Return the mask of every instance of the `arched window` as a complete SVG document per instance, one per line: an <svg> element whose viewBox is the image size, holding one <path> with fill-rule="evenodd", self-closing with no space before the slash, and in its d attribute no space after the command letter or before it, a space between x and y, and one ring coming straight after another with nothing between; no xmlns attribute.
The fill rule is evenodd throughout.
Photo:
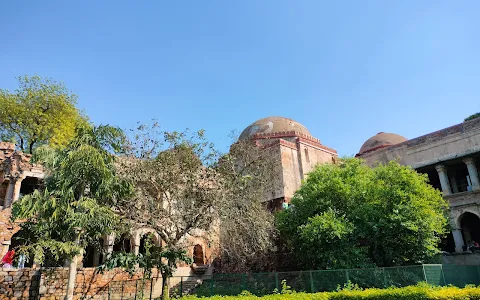
<svg viewBox="0 0 480 300"><path fill-rule="evenodd" d="M194 263L197 265L204 265L204 256L203 249L201 245L198 244L194 246L193 257Z"/></svg>

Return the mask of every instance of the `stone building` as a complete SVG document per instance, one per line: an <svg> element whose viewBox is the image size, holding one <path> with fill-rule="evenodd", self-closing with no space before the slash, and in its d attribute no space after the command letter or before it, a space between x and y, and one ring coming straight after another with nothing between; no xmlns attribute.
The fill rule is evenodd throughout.
<svg viewBox="0 0 480 300"><path fill-rule="evenodd" d="M417 171L428 175L431 185L441 190L450 206L450 223L452 231L444 247L449 252L463 252L465 245L472 240L480 243L480 190L479 175L476 164L480 159L480 117L456 125L409 140L397 134L381 132L367 140L362 146L356 156L365 160L368 165L373 166L378 163L385 163L392 160L396 160L401 164L410 166Z"/></svg>
<svg viewBox="0 0 480 300"><path fill-rule="evenodd" d="M279 181L274 190L265 197L268 202L268 208L272 210L278 210L289 203L294 193L300 186L302 181L305 177L317 164L330 163L334 161L338 156L337 151L322 144L318 138L313 137L306 127L299 123L291 119L273 116L258 120L244 129L240 135L239 140L251 140L256 142L258 146L268 149L278 161Z"/></svg>
<svg viewBox="0 0 480 300"><path fill-rule="evenodd" d="M43 167L30 162L31 156L15 150L15 144L4 142L0 142L0 254L2 258L8 250L14 248L17 244L16 236L20 228L18 223L14 223L10 220L11 214L11 205L23 196L31 193L43 183L46 173ZM153 234L156 245L160 245L161 241L156 233L150 228L141 224L135 224L130 233L120 237L116 237L113 235L103 237L99 242L103 247L103 252L93 247L88 247L85 249L83 259L79 266L84 268L98 266L106 256L105 253L109 253L117 251L123 251L137 254L145 251L145 243L148 235ZM182 276L188 276L194 271L197 273L210 272L209 267L215 254L214 246L205 238L202 238L202 233L197 233L195 237L193 236L182 242L191 256L193 257L195 265L195 270L186 265L180 265L175 275Z"/></svg>

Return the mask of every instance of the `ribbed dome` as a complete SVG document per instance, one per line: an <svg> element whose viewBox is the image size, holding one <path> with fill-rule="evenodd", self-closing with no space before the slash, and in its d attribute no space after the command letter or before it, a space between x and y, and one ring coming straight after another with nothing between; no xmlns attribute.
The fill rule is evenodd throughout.
<svg viewBox="0 0 480 300"><path fill-rule="evenodd" d="M301 124L291 119L283 117L274 116L270 117L264 118L253 123L243 130L239 138L241 140L249 139L251 137L256 134L270 134L274 133L283 132L294 131L303 134L311 136L311 135L307 128Z"/></svg>
<svg viewBox="0 0 480 300"><path fill-rule="evenodd" d="M381 132L376 135L370 138L364 143L360 149L359 154L362 154L371 150L372 150L389 146L394 145L408 140L404 137L397 134Z"/></svg>

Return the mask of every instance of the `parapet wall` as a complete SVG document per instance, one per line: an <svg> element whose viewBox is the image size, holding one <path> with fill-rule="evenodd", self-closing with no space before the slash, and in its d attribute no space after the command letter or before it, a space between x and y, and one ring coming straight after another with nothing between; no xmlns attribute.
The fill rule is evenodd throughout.
<svg viewBox="0 0 480 300"><path fill-rule="evenodd" d="M144 291L144 295L150 296L151 291L155 297L160 296L161 290L161 279L157 279L158 273L155 271L152 276L153 280L147 279L143 281L141 273L136 273L131 276L127 272L120 270L113 270L101 274L94 268L82 268L77 271L76 281L74 295L74 299L133 299L137 295ZM65 296L68 279L68 268L54 268L46 269L42 268L8 269L0 269L0 300L40 299L41 300L62 300Z"/></svg>

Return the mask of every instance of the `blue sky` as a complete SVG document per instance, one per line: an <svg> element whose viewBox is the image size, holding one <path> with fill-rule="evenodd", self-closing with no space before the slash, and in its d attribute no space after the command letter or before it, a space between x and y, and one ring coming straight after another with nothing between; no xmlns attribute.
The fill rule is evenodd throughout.
<svg viewBox="0 0 480 300"><path fill-rule="evenodd" d="M278 0L204 1L0 1L0 88L15 89L16 77L24 74L45 76L64 82L79 98L79 105L95 123L112 124L131 129L138 121L157 120L167 130L205 129L209 138L222 150L226 150L231 140L228 135L232 129L241 130L257 119L273 115L289 117L305 125L323 144L337 149L340 155L354 155L366 139L380 131L397 133L411 138L461 122L466 117L480 110L480 1L282 1Z"/></svg>

